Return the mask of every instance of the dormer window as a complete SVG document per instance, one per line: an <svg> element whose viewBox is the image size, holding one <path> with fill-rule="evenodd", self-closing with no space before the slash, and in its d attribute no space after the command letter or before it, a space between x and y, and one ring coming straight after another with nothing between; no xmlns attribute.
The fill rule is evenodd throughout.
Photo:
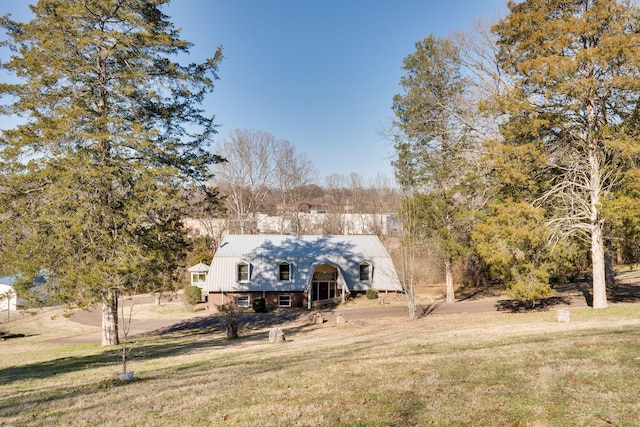
<svg viewBox="0 0 640 427"><path fill-rule="evenodd" d="M291 264L290 264L286 262L283 262L279 264L278 269L278 277L279 281L290 281L291 279Z"/></svg>
<svg viewBox="0 0 640 427"><path fill-rule="evenodd" d="M240 282L245 282L249 281L249 273L250 269L249 268L249 264L245 262L242 262L237 264L237 281Z"/></svg>
<svg viewBox="0 0 640 427"><path fill-rule="evenodd" d="M360 281L370 281L372 276L372 265L368 262L364 262L360 264Z"/></svg>

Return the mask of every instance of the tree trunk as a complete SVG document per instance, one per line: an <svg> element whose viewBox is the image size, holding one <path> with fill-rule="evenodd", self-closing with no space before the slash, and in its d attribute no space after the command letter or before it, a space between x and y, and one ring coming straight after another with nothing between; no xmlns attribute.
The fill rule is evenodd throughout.
<svg viewBox="0 0 640 427"><path fill-rule="evenodd" d="M604 249L602 233L602 224L598 222L592 225L592 245L593 291L593 308L607 308L606 284L605 265Z"/></svg>
<svg viewBox="0 0 640 427"><path fill-rule="evenodd" d="M592 140L589 145L590 183L590 192L591 226L590 224L591 238L592 272L592 286L593 308L607 308L606 285L605 262L605 255L603 235L603 222L600 216L600 202L602 185L601 178L601 168L596 141ZM593 108L589 108L589 119L591 123L595 115Z"/></svg>
<svg viewBox="0 0 640 427"><path fill-rule="evenodd" d="M410 320L414 320L416 318L417 308L416 301L415 290L412 286L412 288L406 289L405 291L407 299L407 305L409 317Z"/></svg>
<svg viewBox="0 0 640 427"><path fill-rule="evenodd" d="M118 295L116 290L112 289L103 294L102 311L102 346L119 345L118 326Z"/></svg>
<svg viewBox="0 0 640 427"><path fill-rule="evenodd" d="M413 269L415 268L415 257L414 253L415 249L411 245L414 243L410 242L408 243L403 243L403 247L401 247L401 261L402 265L401 274L401 280L403 289L404 289L407 300L407 305L409 317L410 320L415 320L417 309L416 303L415 278Z"/></svg>
<svg viewBox="0 0 640 427"><path fill-rule="evenodd" d="M454 286L452 266L452 260L446 258L445 263L445 276L446 292L446 296L445 303L451 303L455 302Z"/></svg>

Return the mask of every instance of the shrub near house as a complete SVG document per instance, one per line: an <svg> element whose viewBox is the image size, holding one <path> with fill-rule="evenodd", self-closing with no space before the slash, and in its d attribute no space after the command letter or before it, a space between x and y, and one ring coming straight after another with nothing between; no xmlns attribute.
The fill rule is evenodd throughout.
<svg viewBox="0 0 640 427"><path fill-rule="evenodd" d="M185 303L190 310L193 311L196 305L201 301L201 297L202 293L200 288L195 286L185 286L183 298Z"/></svg>

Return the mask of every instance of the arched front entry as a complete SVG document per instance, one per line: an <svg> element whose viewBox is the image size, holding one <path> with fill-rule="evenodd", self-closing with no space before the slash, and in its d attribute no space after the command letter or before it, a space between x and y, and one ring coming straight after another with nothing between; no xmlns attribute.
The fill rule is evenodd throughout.
<svg viewBox="0 0 640 427"><path fill-rule="evenodd" d="M332 303L340 301L344 301L345 291L342 278L338 268L328 263L324 263L315 267L309 291L309 302L315 305L319 305Z"/></svg>

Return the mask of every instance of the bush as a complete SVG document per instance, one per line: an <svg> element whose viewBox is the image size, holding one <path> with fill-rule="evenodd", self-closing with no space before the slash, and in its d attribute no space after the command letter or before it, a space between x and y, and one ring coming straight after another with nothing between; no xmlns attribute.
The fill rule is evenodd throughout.
<svg viewBox="0 0 640 427"><path fill-rule="evenodd" d="M261 313L266 312L266 302L265 298L260 298L253 299L252 306L255 312Z"/></svg>
<svg viewBox="0 0 640 427"><path fill-rule="evenodd" d="M534 308L537 301L552 296L556 291L549 285L549 273L544 267L536 268L530 265L520 271L512 268L512 279L506 282L506 294L511 298L523 303L529 308Z"/></svg>
<svg viewBox="0 0 640 427"><path fill-rule="evenodd" d="M378 297L378 291L375 289L368 289L366 292L366 297L371 300L379 298Z"/></svg>
<svg viewBox="0 0 640 427"><path fill-rule="evenodd" d="M184 291L184 302L192 312L195 306L195 305L201 302L202 295L200 287L194 286L185 286Z"/></svg>

